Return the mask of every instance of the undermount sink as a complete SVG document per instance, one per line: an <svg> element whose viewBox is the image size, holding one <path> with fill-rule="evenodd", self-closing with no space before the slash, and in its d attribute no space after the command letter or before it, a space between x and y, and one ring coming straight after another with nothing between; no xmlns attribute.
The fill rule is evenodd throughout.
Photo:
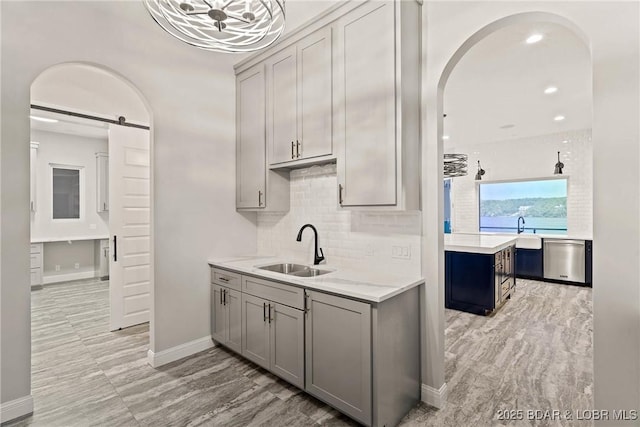
<svg viewBox="0 0 640 427"><path fill-rule="evenodd" d="M294 276L301 277L314 277L332 272L329 270L323 270L299 264L289 263L280 263L259 267L257 268L260 269Z"/></svg>

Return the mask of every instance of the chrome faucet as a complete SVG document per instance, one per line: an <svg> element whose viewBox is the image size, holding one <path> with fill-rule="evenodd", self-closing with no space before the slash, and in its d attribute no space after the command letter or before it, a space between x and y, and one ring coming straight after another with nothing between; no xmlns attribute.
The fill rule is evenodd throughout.
<svg viewBox="0 0 640 427"><path fill-rule="evenodd" d="M321 261L325 260L322 248L318 248L318 234L316 228L311 224L304 224L297 235L296 241L301 242L303 232L305 228L309 227L313 230L314 234L315 247L314 256L314 265L318 265Z"/></svg>
<svg viewBox="0 0 640 427"><path fill-rule="evenodd" d="M519 215L518 220L517 233L520 234L523 232L524 232L525 228L524 227L525 221L524 217L520 216ZM522 222L522 228L521 225L521 220Z"/></svg>

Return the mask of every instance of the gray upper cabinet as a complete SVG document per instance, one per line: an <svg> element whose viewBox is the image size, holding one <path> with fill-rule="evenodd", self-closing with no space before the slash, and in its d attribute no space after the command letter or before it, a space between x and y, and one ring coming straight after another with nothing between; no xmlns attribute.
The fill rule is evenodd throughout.
<svg viewBox="0 0 640 427"><path fill-rule="evenodd" d="M289 191L288 178L276 172L268 171L266 167L266 93L264 65L259 64L241 73L236 76L236 206L237 210L284 211L289 210Z"/></svg>
<svg viewBox="0 0 640 427"><path fill-rule="evenodd" d="M265 84L263 66L257 66L237 76L237 97L236 113L237 135L236 147L237 151L237 208L263 208L265 204L266 180L266 160L264 127L265 129Z"/></svg>
<svg viewBox="0 0 640 427"><path fill-rule="evenodd" d="M420 31L419 21L420 9L417 3L412 1L370 1L342 17L334 25L336 33L338 57L335 66L334 94L338 104L337 137L341 147L338 153L338 199L342 207L382 207L407 210L419 209L420 160L419 139L420 53L419 49Z"/></svg>
<svg viewBox="0 0 640 427"><path fill-rule="evenodd" d="M307 291L309 300L306 324L306 391L340 410L366 425L372 425L372 386L371 305L318 292Z"/></svg>
<svg viewBox="0 0 640 427"><path fill-rule="evenodd" d="M266 60L267 76L267 139L270 150L270 165L276 165L332 155L333 149L332 120L332 27L326 27L307 36Z"/></svg>

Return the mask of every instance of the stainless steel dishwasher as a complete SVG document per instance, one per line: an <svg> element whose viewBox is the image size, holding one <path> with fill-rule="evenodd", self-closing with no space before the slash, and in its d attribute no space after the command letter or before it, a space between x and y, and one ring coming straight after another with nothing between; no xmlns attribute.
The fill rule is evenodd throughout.
<svg viewBox="0 0 640 427"><path fill-rule="evenodd" d="M544 269L544 278L549 279L585 283L585 241L581 240L553 239L544 239L544 259L543 263Z"/></svg>

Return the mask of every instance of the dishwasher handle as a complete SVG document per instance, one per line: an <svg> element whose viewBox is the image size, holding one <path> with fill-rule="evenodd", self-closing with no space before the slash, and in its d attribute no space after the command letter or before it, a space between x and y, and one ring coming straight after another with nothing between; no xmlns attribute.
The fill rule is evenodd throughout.
<svg viewBox="0 0 640 427"><path fill-rule="evenodd" d="M546 240L546 238L544 242L546 246L547 244L552 245L579 245L584 246L586 241L582 240Z"/></svg>

